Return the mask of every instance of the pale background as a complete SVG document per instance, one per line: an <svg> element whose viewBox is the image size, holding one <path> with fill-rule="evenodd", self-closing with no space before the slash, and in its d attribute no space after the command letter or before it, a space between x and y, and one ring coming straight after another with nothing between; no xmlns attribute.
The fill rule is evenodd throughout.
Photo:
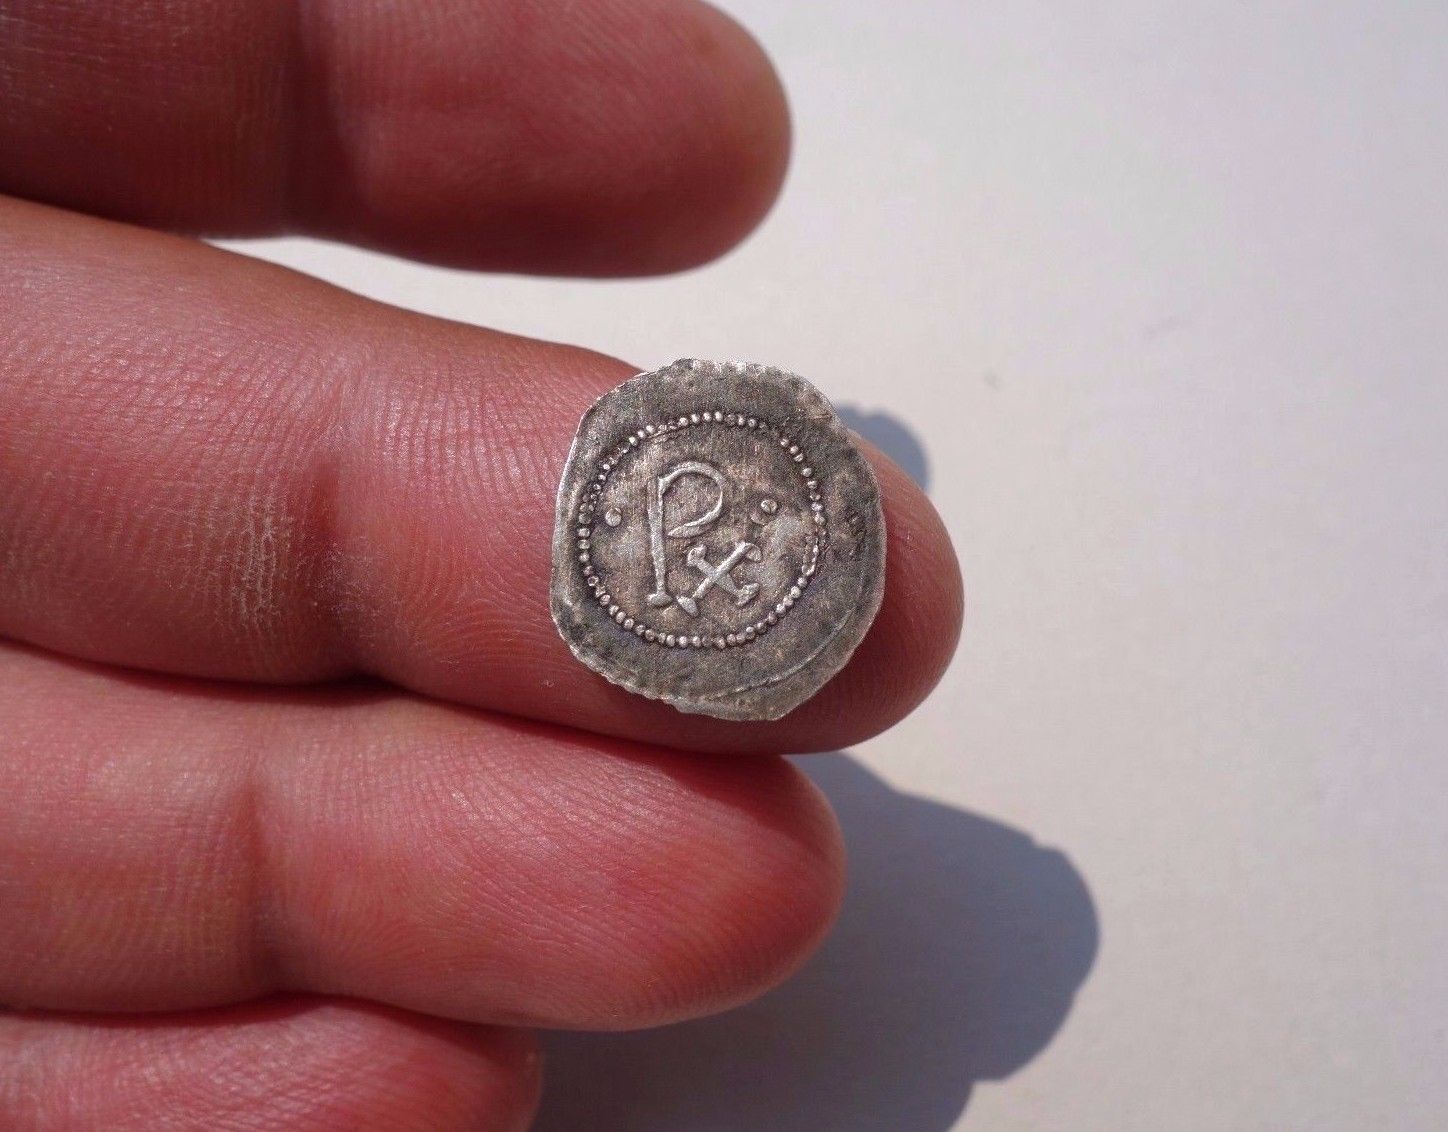
<svg viewBox="0 0 1448 1132"><path fill-rule="evenodd" d="M555 1040L542 1127L550 1132L918 1132L1019 1130L1442 1130L1448 1115L1448 294L1448 4L1424 3L966 3L961 0L730 0L774 55L793 94L798 156L782 204L755 239L722 263L678 279L613 284L474 278L296 240L251 247L371 295L467 321L587 344L653 367L682 354L774 362L808 375L925 482L957 541L970 595L965 645L943 685L918 715L842 760L805 760L839 804L856 867L842 928L800 980L738 1015L652 1034Z"/></svg>

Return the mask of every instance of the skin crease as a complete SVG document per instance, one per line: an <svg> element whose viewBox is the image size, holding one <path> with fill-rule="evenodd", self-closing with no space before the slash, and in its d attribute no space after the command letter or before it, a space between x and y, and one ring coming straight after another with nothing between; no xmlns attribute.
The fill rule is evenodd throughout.
<svg viewBox="0 0 1448 1132"><path fill-rule="evenodd" d="M277 268L129 224L196 233L310 232L461 267L587 275L657 274L708 261L744 236L769 207L783 178L791 129L778 79L758 46L726 16L695 0L473 0L330 2L0 0L0 195L0 235L0 933L0 1127L22 1129L522 1129L536 1105L540 1066L523 1024L631 1028L718 1011L761 992L801 964L833 920L844 878L839 832L820 794L774 751L842 748L892 725L925 696L946 666L961 624L961 588L949 540L924 495L873 450L890 526L885 605L855 659L820 695L779 723L740 725L682 715L615 689L574 662L552 628L546 595L553 490L582 408L638 368L600 355L400 312Z"/></svg>

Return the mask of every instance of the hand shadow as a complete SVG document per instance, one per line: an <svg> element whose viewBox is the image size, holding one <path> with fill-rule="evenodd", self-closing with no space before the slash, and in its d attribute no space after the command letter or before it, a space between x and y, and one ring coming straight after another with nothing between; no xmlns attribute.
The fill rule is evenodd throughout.
<svg viewBox="0 0 1448 1132"><path fill-rule="evenodd" d="M715 1018L631 1034L555 1034L548 1037L548 1084L537 1127L542 1132L867 1132L943 1132L958 1120L976 1082L1004 1078L1040 1054L1060 1027L1093 962L1098 940L1097 918L1086 884L1063 853L1037 845L1027 834L950 806L897 792L849 756L837 755L808 759L804 767L829 796L839 815L850 850L850 887L839 924L820 952L794 980L749 1006Z"/></svg>

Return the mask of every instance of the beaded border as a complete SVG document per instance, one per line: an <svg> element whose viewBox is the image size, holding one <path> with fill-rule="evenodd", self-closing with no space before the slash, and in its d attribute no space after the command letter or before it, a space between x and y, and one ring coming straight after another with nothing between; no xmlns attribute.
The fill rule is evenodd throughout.
<svg viewBox="0 0 1448 1132"><path fill-rule="evenodd" d="M586 584L612 621L641 639L666 648L726 648L743 646L768 633L799 601L818 569L820 552L827 534L827 521L817 479L800 446L790 437L766 421L741 413L712 410L682 415L658 425L650 424L629 435L596 465L599 470L586 489L579 511L575 539L578 560ZM805 482L816 529L810 538L806 557L791 589L765 616L736 632L715 636L672 634L648 625L617 604L596 572L591 559L592 524L596 505L614 468L641 445L691 426L719 424L750 429L776 437L798 468Z"/></svg>

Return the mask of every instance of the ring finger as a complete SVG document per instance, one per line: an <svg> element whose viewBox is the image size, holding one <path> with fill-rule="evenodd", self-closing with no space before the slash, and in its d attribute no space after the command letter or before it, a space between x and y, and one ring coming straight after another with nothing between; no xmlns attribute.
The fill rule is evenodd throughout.
<svg viewBox="0 0 1448 1132"><path fill-rule="evenodd" d="M226 1004L286 990L346 995L476 1022L614 1029L661 1023L725 1008L772 986L804 959L834 916L843 876L838 832L825 802L803 776L779 758L701 758L440 705L379 688L240 695L231 687L101 669L9 645L0 650L0 932L0 1002L70 1010L167 1010Z"/></svg>

